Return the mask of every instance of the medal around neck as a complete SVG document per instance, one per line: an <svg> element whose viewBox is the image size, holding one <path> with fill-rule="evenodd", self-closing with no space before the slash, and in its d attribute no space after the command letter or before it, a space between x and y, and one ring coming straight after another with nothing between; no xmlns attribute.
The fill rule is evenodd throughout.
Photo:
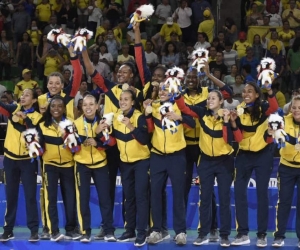
<svg viewBox="0 0 300 250"><path fill-rule="evenodd" d="M129 89L129 84L125 83L122 85L122 90L124 91Z"/></svg>
<svg viewBox="0 0 300 250"><path fill-rule="evenodd" d="M217 112L218 116L223 117L224 115L224 109L219 109Z"/></svg>
<svg viewBox="0 0 300 250"><path fill-rule="evenodd" d="M157 81L155 81L151 83L151 85L156 87L160 85L159 84Z"/></svg>
<svg viewBox="0 0 300 250"><path fill-rule="evenodd" d="M241 107L237 109L237 115L239 116L243 114L244 114L244 108L241 108Z"/></svg>
<svg viewBox="0 0 300 250"><path fill-rule="evenodd" d="M19 116L15 114L15 115L12 116L12 121L17 123L18 122L20 121L20 117Z"/></svg>
<svg viewBox="0 0 300 250"><path fill-rule="evenodd" d="M299 152L300 150L300 144L297 143L295 146L295 150Z"/></svg>
<svg viewBox="0 0 300 250"><path fill-rule="evenodd" d="M118 115L117 119L120 123L124 118L124 115L123 114L119 114L121 115Z"/></svg>

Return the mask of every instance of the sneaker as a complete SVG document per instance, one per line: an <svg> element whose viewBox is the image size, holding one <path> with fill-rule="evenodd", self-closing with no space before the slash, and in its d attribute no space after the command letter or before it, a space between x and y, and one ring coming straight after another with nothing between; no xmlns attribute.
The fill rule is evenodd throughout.
<svg viewBox="0 0 300 250"><path fill-rule="evenodd" d="M230 240L229 242L228 236L222 236L220 242L220 246L225 247L229 247L230 245Z"/></svg>
<svg viewBox="0 0 300 250"><path fill-rule="evenodd" d="M52 233L51 236L50 240L53 241L55 241L56 242L61 240L64 239L64 235L59 232L54 232L56 233Z"/></svg>
<svg viewBox="0 0 300 250"><path fill-rule="evenodd" d="M280 247L284 246L284 238L280 237L275 237L275 238L272 244L273 247ZM298 246L299 248L299 243Z"/></svg>
<svg viewBox="0 0 300 250"><path fill-rule="evenodd" d="M104 240L108 242L116 242L117 240L113 233L109 233L111 234L107 234L104 236Z"/></svg>
<svg viewBox="0 0 300 250"><path fill-rule="evenodd" d="M162 236L162 239L165 240L172 238L171 237L168 231L169 230L164 230L164 228L161 232Z"/></svg>
<svg viewBox="0 0 300 250"><path fill-rule="evenodd" d="M219 237L218 230L216 229L212 230L211 230L208 238L209 240L209 242L217 242L219 241Z"/></svg>
<svg viewBox="0 0 300 250"><path fill-rule="evenodd" d="M50 236L49 229L48 227L43 227L42 234L41 232L40 239L43 240L50 240Z"/></svg>
<svg viewBox="0 0 300 250"><path fill-rule="evenodd" d="M8 241L12 239L14 239L14 235L13 232L9 232L5 231L4 232L0 237L0 242L4 242Z"/></svg>
<svg viewBox="0 0 300 250"><path fill-rule="evenodd" d="M81 236L80 241L80 242L85 243L87 243L91 241L91 235L89 234L85 234Z"/></svg>
<svg viewBox="0 0 300 250"><path fill-rule="evenodd" d="M159 232L153 231L148 238L148 241L146 241L150 244L156 244L162 241L163 241L162 236L163 235Z"/></svg>
<svg viewBox="0 0 300 250"><path fill-rule="evenodd" d="M259 247L266 247L267 245L267 239L265 235L262 235L257 237L257 241L256 246Z"/></svg>
<svg viewBox="0 0 300 250"><path fill-rule="evenodd" d="M175 240L176 244L179 245L185 245L187 241L187 237L186 233L180 233L176 235Z"/></svg>
<svg viewBox="0 0 300 250"><path fill-rule="evenodd" d="M250 244L250 240L248 235L245 235L239 234L235 237L234 241L231 242L231 245L243 245Z"/></svg>
<svg viewBox="0 0 300 250"><path fill-rule="evenodd" d="M64 237L66 240L77 240L81 238L82 236L82 235L75 232L75 230L71 231L67 231Z"/></svg>
<svg viewBox="0 0 300 250"><path fill-rule="evenodd" d="M105 235L106 235L102 227L100 228L100 232L94 236L94 240L104 240Z"/></svg>
<svg viewBox="0 0 300 250"><path fill-rule="evenodd" d="M36 242L40 240L38 233L39 232L32 232L30 238L27 240L30 242Z"/></svg>
<svg viewBox="0 0 300 250"><path fill-rule="evenodd" d="M145 234L141 235L138 234L138 235L135 240L134 245L134 246L139 247L140 247L146 244L146 236Z"/></svg>
<svg viewBox="0 0 300 250"><path fill-rule="evenodd" d="M192 243L195 245L201 245L209 243L209 241L207 237L205 236L203 236L199 235L197 239Z"/></svg>
<svg viewBox="0 0 300 250"><path fill-rule="evenodd" d="M131 231L127 230L116 240L119 242L123 242L134 241L136 239L136 235L134 231Z"/></svg>

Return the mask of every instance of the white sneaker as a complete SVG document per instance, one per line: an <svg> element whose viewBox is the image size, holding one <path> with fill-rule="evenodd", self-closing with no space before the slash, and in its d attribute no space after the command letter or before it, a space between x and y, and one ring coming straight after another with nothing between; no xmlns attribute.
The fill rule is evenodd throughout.
<svg viewBox="0 0 300 250"><path fill-rule="evenodd" d="M250 240L248 235L243 235L239 234L235 237L234 241L231 242L231 245L243 245L250 244Z"/></svg>
<svg viewBox="0 0 300 250"><path fill-rule="evenodd" d="M147 244L156 244L162 241L163 241L162 236L163 235L159 232L153 231L148 238L147 242L149 243Z"/></svg>
<svg viewBox="0 0 300 250"><path fill-rule="evenodd" d="M176 244L179 245L185 245L187 241L187 237L186 233L180 233L176 235L175 240Z"/></svg>

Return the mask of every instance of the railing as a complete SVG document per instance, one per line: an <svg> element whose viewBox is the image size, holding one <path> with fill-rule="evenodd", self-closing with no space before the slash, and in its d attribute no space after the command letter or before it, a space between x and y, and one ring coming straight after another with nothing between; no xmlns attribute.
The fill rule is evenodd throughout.
<svg viewBox="0 0 300 250"><path fill-rule="evenodd" d="M219 28L220 24L219 24L221 17L221 8L222 0L217 0L217 8L216 23L216 31L219 31L220 30L220 26Z"/></svg>

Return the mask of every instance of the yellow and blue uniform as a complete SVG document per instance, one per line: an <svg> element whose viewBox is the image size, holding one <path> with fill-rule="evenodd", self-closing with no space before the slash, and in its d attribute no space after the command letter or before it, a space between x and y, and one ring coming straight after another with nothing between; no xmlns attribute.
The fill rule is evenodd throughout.
<svg viewBox="0 0 300 250"><path fill-rule="evenodd" d="M77 129L80 139L81 147L80 151L76 152L74 156L75 166L76 185L77 205L78 217L81 230L83 234L91 235L91 216L89 204L90 198L90 181L92 177L98 194L99 204L103 225L102 224L103 229L106 234L113 234L114 230L113 223L113 217L109 192L108 191L110 187L108 169L105 150L107 148L111 145L115 144L114 138L110 138L109 145L104 145L104 138L102 133L98 134L95 131L98 125L100 118L96 116L93 120L90 120L81 115L74 123ZM82 143L88 138L92 138L97 142L97 146L87 146Z"/></svg>
<svg viewBox="0 0 300 250"><path fill-rule="evenodd" d="M199 237L205 237L210 232L212 220L211 214L212 192L213 194L215 176L217 177L220 201L220 218L221 222L220 229L220 236L223 237L230 235L231 229L230 189L233 178L234 169L233 150L231 143L233 140L233 135L237 140L241 140L241 133L239 129L232 129L229 123L225 123L221 117L215 118L211 110L207 110L206 108L197 106L187 106L184 101L183 97L176 99L176 103L181 111L194 117L199 119L199 134L200 140L198 140L199 146L202 153L197 170L200 180L200 198L201 202L200 207L200 229L198 227Z"/></svg>
<svg viewBox="0 0 300 250"><path fill-rule="evenodd" d="M66 223L65 228L66 232L73 232L76 226L76 202L75 187L74 164L73 156L70 150L64 145L64 141L61 135L60 128L52 123L50 124L40 123L38 128L41 146L44 148L44 153L42 157L43 161L43 181L45 206L45 210L47 221L47 225L53 235L59 232L58 221L57 200L58 184L58 180L60 180L60 185L63 201L65 208Z"/></svg>
<svg viewBox="0 0 300 250"><path fill-rule="evenodd" d="M135 228L137 228L138 236L145 235L148 223L149 213L149 177L148 173L149 169L149 165L150 149L149 150L150 139L145 118L140 111L133 108L124 116L129 118L131 123L134 127L134 131L130 131L124 123L120 122L117 118L122 112L117 113L114 117L113 126L114 134L116 138L121 160L120 167L124 197L125 219L125 227L126 231L135 234Z"/></svg>
<svg viewBox="0 0 300 250"><path fill-rule="evenodd" d="M74 99L79 89L82 77L82 73L80 64L79 60L77 56L70 59L72 66L74 70L74 74L73 74L71 82L60 94L63 97L66 104L66 108L67 118L71 120L74 120ZM52 97L49 92L47 93L42 95L38 97L38 103L40 107L42 107L47 106L50 101Z"/></svg>
<svg viewBox="0 0 300 250"><path fill-rule="evenodd" d="M298 193L298 201L299 199L300 175L300 153L295 149L295 145L300 143L299 139L300 131L300 123L294 120L292 113L284 117L284 124L285 122L284 130L287 134L289 138L286 142L286 146L280 149L280 162L278 170L278 181L279 196L277 210L276 232L274 234L275 238L279 237L285 239L286 228L292 204L293 197L295 185L297 185ZM300 221L296 219L296 233L298 238L300 238ZM298 215L300 211L300 207L299 204L296 205L297 213Z"/></svg>
<svg viewBox="0 0 300 250"><path fill-rule="evenodd" d="M162 126L162 117L159 110L162 103L153 102L152 107L153 111L151 116L147 117L148 131L153 132L152 141L152 146L150 158L150 173L151 195L151 204L153 223L152 231L161 232L162 222L162 191L165 187L166 180L169 175L172 183L173 197L173 213L175 220L173 220L173 227L176 234L182 233L186 233L186 218L184 198L185 194L185 189L184 189L186 178L185 174L186 168L186 162L185 151L186 143L184 137L184 132L183 123L193 128L196 124L192 118L181 113L176 104L172 104L172 108L175 113L182 116L182 122L179 122L177 126L177 132L173 133Z"/></svg>
<svg viewBox="0 0 300 250"><path fill-rule="evenodd" d="M0 101L0 113L8 117L7 134L4 145L4 159L3 163L4 167L4 173L6 200L6 207L4 231L9 233L12 232L15 224L18 200L19 188L20 179L24 188L26 207L27 225L32 233L38 233L39 223L36 195L37 188L36 186L36 182L38 167L37 159L31 162L28 151L25 146L25 142L22 141L22 133L28 128L34 128L42 117L39 113L32 108L25 110L20 105L14 104L4 104ZM12 116L20 110L28 116L24 120L20 119L19 123L12 120Z"/></svg>
<svg viewBox="0 0 300 250"><path fill-rule="evenodd" d="M251 115L246 107L245 112L237 118L236 122L238 127L242 132L243 139L239 143L239 150L237 154L235 163L236 173L234 186L236 211L237 231L239 235L248 235L249 230L248 221L247 191L248 183L254 169L256 176L257 200L258 205L257 218L258 227L257 232L258 237L264 237L266 234L268 223L268 213L269 209L268 204L268 189L269 181L273 166L273 146L267 144L272 142L272 137L268 136L267 132L268 124L267 119L269 115L278 110L278 104L274 95L271 96L268 96L268 102L263 102L260 107L260 116L258 120L252 120ZM245 107L245 103L242 103L239 107Z"/></svg>

